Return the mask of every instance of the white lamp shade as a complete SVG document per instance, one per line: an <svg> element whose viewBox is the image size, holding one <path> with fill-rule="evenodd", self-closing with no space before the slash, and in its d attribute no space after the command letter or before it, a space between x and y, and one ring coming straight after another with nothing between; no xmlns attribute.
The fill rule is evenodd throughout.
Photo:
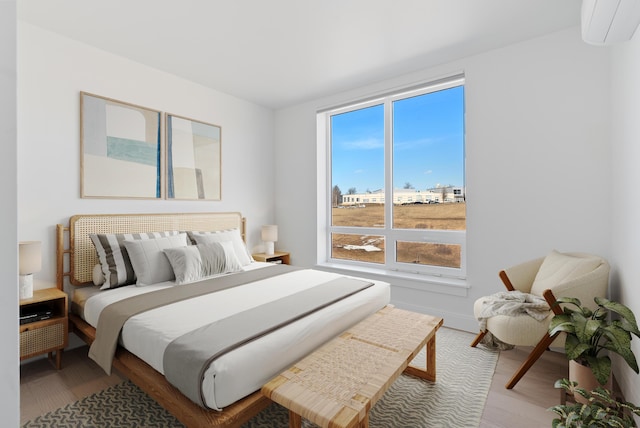
<svg viewBox="0 0 640 428"><path fill-rule="evenodd" d="M263 227L262 225L261 236L263 241L268 242L274 242L278 240L278 230L277 225L264 225Z"/></svg>
<svg viewBox="0 0 640 428"><path fill-rule="evenodd" d="M41 271L41 241L24 241L19 243L19 275L26 275Z"/></svg>

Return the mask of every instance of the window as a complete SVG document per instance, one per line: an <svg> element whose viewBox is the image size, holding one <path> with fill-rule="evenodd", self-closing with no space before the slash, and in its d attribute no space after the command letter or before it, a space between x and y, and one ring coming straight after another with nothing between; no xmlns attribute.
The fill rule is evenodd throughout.
<svg viewBox="0 0 640 428"><path fill-rule="evenodd" d="M464 278L466 274L465 246L466 226L466 204L464 166L464 78L459 76L447 80L322 113L326 125L329 207L327 211L327 260L336 263L378 267L382 269Z"/></svg>

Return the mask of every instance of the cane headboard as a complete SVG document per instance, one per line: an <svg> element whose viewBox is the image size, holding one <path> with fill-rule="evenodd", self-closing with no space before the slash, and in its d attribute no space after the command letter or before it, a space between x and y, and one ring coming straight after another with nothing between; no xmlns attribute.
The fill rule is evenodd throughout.
<svg viewBox="0 0 640 428"><path fill-rule="evenodd" d="M62 290L64 277L68 275L70 284L78 286L92 283L92 273L94 265L98 263L97 253L89 235L93 233L134 233L176 230L181 231L213 231L238 228L246 243L246 222L239 212L215 212L211 213L174 213L152 214L99 214L77 215L70 217L68 226L58 224L56 229L57 239L57 287ZM68 269L65 268L65 254L68 254ZM65 240L65 231L68 231L68 238Z"/></svg>

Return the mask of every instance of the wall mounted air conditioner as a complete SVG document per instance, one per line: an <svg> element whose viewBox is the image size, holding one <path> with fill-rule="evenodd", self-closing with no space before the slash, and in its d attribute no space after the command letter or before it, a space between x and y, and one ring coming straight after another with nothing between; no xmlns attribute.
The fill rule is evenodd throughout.
<svg viewBox="0 0 640 428"><path fill-rule="evenodd" d="M581 15L582 37L585 42L596 45L607 45L619 42L630 40L633 36L640 23L640 0L583 0Z"/></svg>

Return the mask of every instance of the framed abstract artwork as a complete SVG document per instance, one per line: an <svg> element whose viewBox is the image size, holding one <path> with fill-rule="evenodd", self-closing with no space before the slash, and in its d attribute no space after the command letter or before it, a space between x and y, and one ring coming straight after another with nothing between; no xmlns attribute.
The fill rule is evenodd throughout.
<svg viewBox="0 0 640 428"><path fill-rule="evenodd" d="M163 195L163 156L161 130L161 112L127 103L87 93L80 92L81 139L81 198L122 198L161 199Z"/></svg>
<svg viewBox="0 0 640 428"><path fill-rule="evenodd" d="M221 127L203 122L167 113L166 118L167 140L167 173L166 177L167 185L167 199L186 200L204 200L217 201L221 199Z"/></svg>

